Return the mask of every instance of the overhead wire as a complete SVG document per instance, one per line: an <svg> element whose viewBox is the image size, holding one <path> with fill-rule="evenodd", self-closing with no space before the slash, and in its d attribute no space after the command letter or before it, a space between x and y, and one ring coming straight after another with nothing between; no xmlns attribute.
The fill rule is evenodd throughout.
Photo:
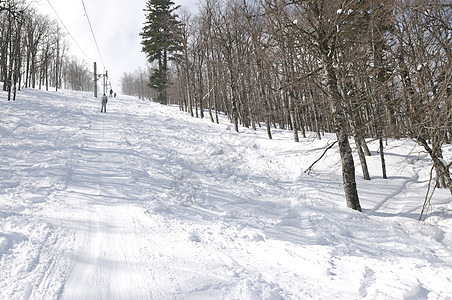
<svg viewBox="0 0 452 300"><path fill-rule="evenodd" d="M87 12L85 4L83 0L81 0L85 13L85 15L86 17L91 31L95 44L97 50L102 64L104 67L105 69L105 65L99 48L96 37L95 36L94 31L89 18L88 12Z"/></svg>
<svg viewBox="0 0 452 300"><path fill-rule="evenodd" d="M93 61L83 50L79 44L69 30L62 20L58 13L54 7L51 3L50 0L47 0L48 3L59 20L60 22L63 26L68 34L85 57L86 58L90 61Z"/></svg>

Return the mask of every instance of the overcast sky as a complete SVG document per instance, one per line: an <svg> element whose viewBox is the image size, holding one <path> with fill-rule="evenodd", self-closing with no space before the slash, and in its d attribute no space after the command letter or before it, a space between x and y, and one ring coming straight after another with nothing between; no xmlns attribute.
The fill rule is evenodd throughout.
<svg viewBox="0 0 452 300"><path fill-rule="evenodd" d="M144 19L144 10L147 0L37 0L38 11L49 15L52 19L59 20L48 3L50 2L64 23L70 33L83 50L83 53L69 35L67 39L71 45L70 52L90 64L97 62L98 73L102 73L103 69L107 70L114 90L120 93L120 85L119 80L124 72L134 72L139 66L144 67L146 63L145 55L141 51L141 38L138 33L142 30ZM197 0L173 0L175 4L195 13ZM83 4L84 2L100 51L100 55L98 54L84 10Z"/></svg>

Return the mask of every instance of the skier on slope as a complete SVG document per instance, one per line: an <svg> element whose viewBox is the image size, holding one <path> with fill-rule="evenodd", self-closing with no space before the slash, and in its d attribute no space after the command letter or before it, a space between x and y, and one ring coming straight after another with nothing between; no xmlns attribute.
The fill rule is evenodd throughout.
<svg viewBox="0 0 452 300"><path fill-rule="evenodd" d="M107 98L106 94L103 94L102 101L101 114L102 112L106 113L106 105L108 101L108 96Z"/></svg>

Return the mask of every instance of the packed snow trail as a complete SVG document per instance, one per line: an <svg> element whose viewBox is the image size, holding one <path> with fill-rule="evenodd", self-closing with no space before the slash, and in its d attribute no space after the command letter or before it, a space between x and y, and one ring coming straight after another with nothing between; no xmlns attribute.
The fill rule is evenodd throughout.
<svg viewBox="0 0 452 300"><path fill-rule="evenodd" d="M121 135L113 120L106 115L100 115L92 124L91 128L84 133L86 140L83 149L93 154L87 160L81 160L71 171L71 176L68 181L66 197L76 209L71 209L74 215L71 221L83 226L76 228L71 228L76 232L74 252L71 263L71 270L65 285L64 298L73 299L112 299L116 297L122 299L137 299L146 297L144 286L149 286L143 264L140 259L139 249L132 245L139 245L140 237L135 234L134 222L141 213L128 204L128 197L121 192L121 187L129 185L128 169L118 167L128 159L124 154L116 151L121 141L116 138Z"/></svg>
<svg viewBox="0 0 452 300"><path fill-rule="evenodd" d="M317 159L334 136L327 136L320 140L311 137L294 144L290 132L275 129L273 142L268 140L264 130L256 132L245 129L237 135L225 118L219 126L207 120L194 119L174 107L166 107L128 97L110 98L106 114L100 114L100 102L87 94L67 91L57 93L26 90L19 94L18 102L6 102L1 94L0 129L0 299L323 299L327 298L356 299L451 299L452 267L452 206L448 191L437 191L426 223L416 222L423 201L431 165L427 155L410 141L391 141L385 150L390 180L380 179L378 156L368 157L373 182L357 179L364 214L346 209L338 164L340 159L336 148L330 150L310 177L302 171ZM445 148L445 160L452 160L452 149ZM370 148L376 151L378 145L371 143Z"/></svg>

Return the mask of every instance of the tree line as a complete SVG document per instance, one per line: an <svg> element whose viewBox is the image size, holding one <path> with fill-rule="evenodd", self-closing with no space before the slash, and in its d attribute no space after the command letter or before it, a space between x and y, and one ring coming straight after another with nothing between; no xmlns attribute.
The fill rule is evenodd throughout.
<svg viewBox="0 0 452 300"><path fill-rule="evenodd" d="M25 0L0 0L0 80L3 84L3 90L8 93L8 100L15 99L17 90L24 88L43 88L47 90L51 87L78 90L93 90L93 76L86 63L70 55L68 51L69 46L59 25L56 21L45 15L40 14Z"/></svg>
<svg viewBox="0 0 452 300"><path fill-rule="evenodd" d="M447 163L443 160L442 145L451 141L452 83L452 4L446 0L200 0L199 13L195 16L182 12L180 16L168 10L178 22L166 22L156 30L173 32L171 48L154 39L154 49L143 47L152 66L163 50L172 67L163 88L176 95L165 101L177 103L181 109L196 117L208 117L214 122L218 122L218 113L226 113L238 133L240 126L252 128L264 126L271 140L273 127L292 130L295 143L308 132L315 132L320 139L325 132L336 133L342 164L342 172L347 203L352 209L361 210L356 187L354 163L349 139L353 137L365 179L370 179L365 157L370 154L366 145L366 139L373 138L379 141L383 178L387 177L384 159L384 138L409 138L414 140L428 152L433 162L438 187L446 187L452 192L452 181ZM170 0L148 0L148 8L162 1L174 5Z"/></svg>
<svg viewBox="0 0 452 300"><path fill-rule="evenodd" d="M139 68L132 73L125 72L120 79L121 90L123 94L137 97L141 100L148 99L152 99L156 93L149 87L148 82L150 75L148 68Z"/></svg>

